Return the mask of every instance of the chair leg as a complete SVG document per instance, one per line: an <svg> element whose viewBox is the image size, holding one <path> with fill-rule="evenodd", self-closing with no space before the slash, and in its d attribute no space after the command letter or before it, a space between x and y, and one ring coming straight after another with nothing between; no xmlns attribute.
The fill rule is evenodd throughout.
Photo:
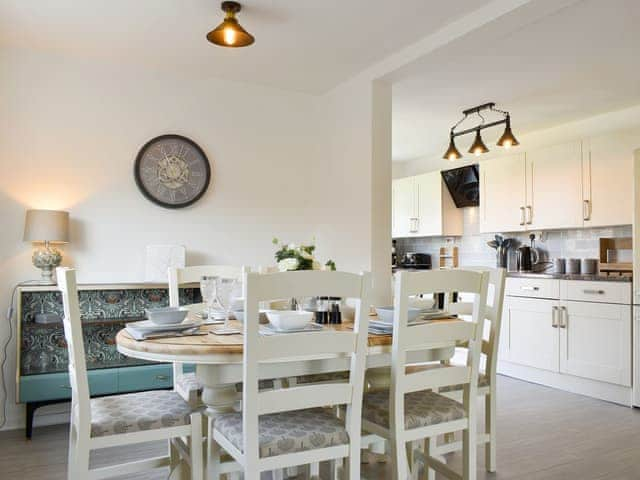
<svg viewBox="0 0 640 480"><path fill-rule="evenodd" d="M486 470L490 472L495 472L496 470L497 457L496 440L496 402L494 394L490 393L485 396L485 433L489 435L489 441L485 446L485 456Z"/></svg>
<svg viewBox="0 0 640 480"><path fill-rule="evenodd" d="M391 440L391 456L393 464L392 467L392 476L393 480L408 480L408 463L405 446L398 443L394 436Z"/></svg>
<svg viewBox="0 0 640 480"><path fill-rule="evenodd" d="M207 480L220 480L221 449L217 443L213 438L213 419L207 415L207 435L206 458Z"/></svg>
<svg viewBox="0 0 640 480"><path fill-rule="evenodd" d="M191 480L203 480L204 469L203 460L203 452L202 417L200 413L191 414L191 433L190 444L191 466Z"/></svg>
<svg viewBox="0 0 640 480"><path fill-rule="evenodd" d="M312 480L318 480L320 477L320 464L317 462L315 462L309 465L309 479Z"/></svg>
<svg viewBox="0 0 640 480"><path fill-rule="evenodd" d="M80 442L76 439L73 454L73 464L69 468L68 476L69 480L85 479L89 477L89 458L90 452L87 445Z"/></svg>
<svg viewBox="0 0 640 480"><path fill-rule="evenodd" d="M468 428L463 431L463 480L476 480L477 474L477 431L475 415L471 415L470 418L470 422Z"/></svg>
<svg viewBox="0 0 640 480"><path fill-rule="evenodd" d="M273 471L272 472L272 479L275 480L284 480L285 477L284 472L286 470L282 469L278 469Z"/></svg>
<svg viewBox="0 0 640 480"><path fill-rule="evenodd" d="M424 477L428 480L435 480L436 473L431 467L430 469L428 463L426 460L428 457L433 456L437 443L437 437L432 437L425 440L425 456L424 473Z"/></svg>

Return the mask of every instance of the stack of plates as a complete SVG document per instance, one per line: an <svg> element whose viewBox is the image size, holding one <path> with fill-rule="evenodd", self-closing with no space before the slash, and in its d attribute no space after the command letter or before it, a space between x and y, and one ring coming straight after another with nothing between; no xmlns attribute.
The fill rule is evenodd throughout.
<svg viewBox="0 0 640 480"><path fill-rule="evenodd" d="M314 323L310 323L301 328L291 329L279 329L274 325L270 323L264 325L260 325L260 334L266 336L273 335L294 333L309 332L321 331L324 329L323 325Z"/></svg>
<svg viewBox="0 0 640 480"><path fill-rule="evenodd" d="M178 333L198 327L202 323L187 319L181 323L173 324L158 325L148 320L128 323L126 325L126 331L136 340L143 340L149 336L165 333L169 334L174 333Z"/></svg>
<svg viewBox="0 0 640 480"><path fill-rule="evenodd" d="M393 323L386 322L374 320L370 320L369 325L369 333L379 335L391 335L393 331Z"/></svg>

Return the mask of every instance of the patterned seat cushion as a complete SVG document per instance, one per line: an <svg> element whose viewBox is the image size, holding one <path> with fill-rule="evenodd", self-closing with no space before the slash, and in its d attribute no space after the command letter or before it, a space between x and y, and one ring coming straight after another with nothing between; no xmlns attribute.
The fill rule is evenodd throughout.
<svg viewBox="0 0 640 480"><path fill-rule="evenodd" d="M438 390L441 392L449 392L453 391L462 390L464 386L464 385L460 384L459 385L455 385L442 387ZM483 374L480 374L478 380L478 388L490 386L489 385L489 380L487 376Z"/></svg>
<svg viewBox="0 0 640 480"><path fill-rule="evenodd" d="M151 391L106 397L91 399L91 437L97 437L128 433L189 424L192 408L174 391Z"/></svg>
<svg viewBox="0 0 640 480"><path fill-rule="evenodd" d="M349 442L348 434L342 423L330 409L320 408L309 409L264 415L259 417L259 447L261 458L345 444ZM240 450L243 448L242 413L234 413L220 416L215 419L215 428Z"/></svg>
<svg viewBox="0 0 640 480"><path fill-rule="evenodd" d="M420 391L405 394L405 430L428 426L455 420L465 418L465 412L462 404L431 391ZM389 390L383 390L364 394L363 419L389 429Z"/></svg>

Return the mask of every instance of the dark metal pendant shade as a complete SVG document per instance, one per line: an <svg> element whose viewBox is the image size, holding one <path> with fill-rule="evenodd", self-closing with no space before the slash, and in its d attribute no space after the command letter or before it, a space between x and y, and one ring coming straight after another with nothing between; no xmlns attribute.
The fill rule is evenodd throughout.
<svg viewBox="0 0 640 480"><path fill-rule="evenodd" d="M239 3L231 1L222 2L221 8L226 14L224 21L213 30L207 34L207 40L212 43L221 46L235 48L248 46L254 43L255 38L243 28L235 17L236 13L242 9Z"/></svg>
<svg viewBox="0 0 640 480"><path fill-rule="evenodd" d="M511 118L507 117L505 130L503 134L498 141L496 145L506 148L513 146L518 146L519 143L512 132L510 124L510 119Z"/></svg>
<svg viewBox="0 0 640 480"><path fill-rule="evenodd" d="M453 136L451 136L449 146L447 150L443 156L443 159L450 160L448 161L453 161L461 158L462 156L461 154L456 147L455 144Z"/></svg>
<svg viewBox="0 0 640 480"><path fill-rule="evenodd" d="M468 152L473 154L477 156L481 154L489 152L489 150L483 141L480 134L480 130L478 129L473 143L470 148Z"/></svg>

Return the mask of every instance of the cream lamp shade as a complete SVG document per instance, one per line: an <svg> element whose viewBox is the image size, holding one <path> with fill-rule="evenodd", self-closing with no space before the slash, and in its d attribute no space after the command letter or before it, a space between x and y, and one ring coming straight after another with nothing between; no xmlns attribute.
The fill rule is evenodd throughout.
<svg viewBox="0 0 640 480"><path fill-rule="evenodd" d="M24 233L23 240L33 242L69 243L69 212L65 211L47 210L41 210L34 209L26 211Z"/></svg>

